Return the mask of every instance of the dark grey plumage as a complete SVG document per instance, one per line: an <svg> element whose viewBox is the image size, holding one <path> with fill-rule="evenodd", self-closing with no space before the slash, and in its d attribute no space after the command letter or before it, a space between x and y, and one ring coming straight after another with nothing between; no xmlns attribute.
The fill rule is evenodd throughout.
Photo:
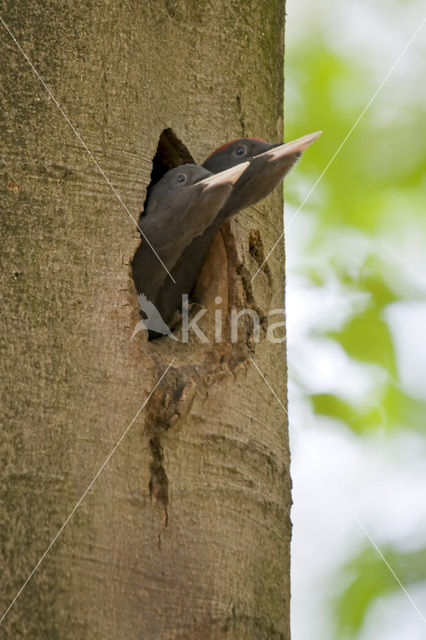
<svg viewBox="0 0 426 640"><path fill-rule="evenodd" d="M216 217L232 191L232 186L248 165L246 163L217 174L213 174L203 167L193 164L185 164L169 171L151 188L139 224L142 237L140 246L136 252L132 264L132 272L137 291L145 295L157 308L167 324L171 318L172 310L168 304L163 307L157 298L162 285L167 279L173 287L173 268L186 249L196 237L201 235Z"/></svg>
<svg viewBox="0 0 426 640"><path fill-rule="evenodd" d="M321 132L316 132L285 144L270 144L256 138L234 140L219 148L204 161L203 167L214 173L236 166L240 163L249 161L249 165L235 184L229 196L216 216L200 236L194 238L176 262L173 272L176 283L166 279L160 289L157 299L164 318L169 321L181 304L183 294L188 294L192 292L206 255L217 233L224 222L239 211L255 204L267 196L282 180L306 148L318 138Z"/></svg>

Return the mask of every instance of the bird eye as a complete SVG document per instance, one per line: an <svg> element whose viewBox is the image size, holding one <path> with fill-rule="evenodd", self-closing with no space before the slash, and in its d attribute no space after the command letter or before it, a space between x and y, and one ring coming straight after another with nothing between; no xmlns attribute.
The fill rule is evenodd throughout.
<svg viewBox="0 0 426 640"><path fill-rule="evenodd" d="M247 151L245 146L240 146L235 150L234 155L240 157L246 154Z"/></svg>
<svg viewBox="0 0 426 640"><path fill-rule="evenodd" d="M186 176L183 174L179 174L177 177L177 182L182 183L184 183L186 180Z"/></svg>

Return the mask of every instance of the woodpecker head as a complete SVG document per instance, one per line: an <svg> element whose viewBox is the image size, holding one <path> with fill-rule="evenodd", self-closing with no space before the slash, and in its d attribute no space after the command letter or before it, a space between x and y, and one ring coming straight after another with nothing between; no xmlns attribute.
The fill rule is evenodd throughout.
<svg viewBox="0 0 426 640"><path fill-rule="evenodd" d="M156 216L158 211L166 211L170 209L185 209L186 206L190 207L201 193L209 191L215 191L219 194L229 195L233 185L248 166L247 162L242 166L237 166L228 168L215 174L203 167L195 164L184 164L168 171L151 189L145 208L144 217Z"/></svg>
<svg viewBox="0 0 426 640"><path fill-rule="evenodd" d="M206 178L210 177L211 173L206 169L195 164L184 164L168 171L151 189L145 207L144 216L150 216L155 215L155 211L168 206L173 202L179 201L188 197L190 187L197 183L201 182ZM198 190L202 191L202 184Z"/></svg>
<svg viewBox="0 0 426 640"><path fill-rule="evenodd" d="M150 233L153 239L152 244L157 247L175 245L175 251L179 245L184 250L184 244L203 232L215 218L229 196L235 183L248 166L248 162L237 165L215 174L196 164L184 164L169 171L151 188L145 207L144 214L141 220L142 230Z"/></svg>
<svg viewBox="0 0 426 640"><path fill-rule="evenodd" d="M278 145L272 145L259 138L243 138L230 141L221 146L209 155L207 159L203 162L203 167L214 173L216 173L228 167L237 165L242 162L249 161L256 156Z"/></svg>
<svg viewBox="0 0 426 640"><path fill-rule="evenodd" d="M215 173L248 161L249 165L236 183L226 204L226 209L232 210L231 215L244 208L253 205L268 195L280 182L302 154L304 150L318 138L322 132L316 132L284 144L270 144L258 138L244 138L228 142L217 149L203 162L203 167Z"/></svg>
<svg viewBox="0 0 426 640"><path fill-rule="evenodd" d="M159 290L182 255L196 237L202 235L219 213L232 190L234 184L249 164L242 163L218 174L213 174L204 168L194 164L182 165L167 172L150 190L145 207L144 214L140 219L140 228L142 241L136 252L132 262L132 272L138 293L143 293L150 302L158 306ZM170 309L174 313L178 305L174 306ZM167 315L166 321L171 317Z"/></svg>

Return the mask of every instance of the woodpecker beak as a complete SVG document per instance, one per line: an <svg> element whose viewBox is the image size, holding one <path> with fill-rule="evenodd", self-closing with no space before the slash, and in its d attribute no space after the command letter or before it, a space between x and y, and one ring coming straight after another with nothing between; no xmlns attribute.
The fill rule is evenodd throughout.
<svg viewBox="0 0 426 640"><path fill-rule="evenodd" d="M297 153L300 154L321 136L323 132L319 131L314 133L308 134L302 137L287 143L275 147L255 157L255 158L259 158L263 157L269 160L275 161Z"/></svg>
<svg viewBox="0 0 426 640"><path fill-rule="evenodd" d="M245 162L237 165L219 173L211 176L195 184L201 186L206 189L219 185L228 184L233 185L239 178L245 170L250 164L249 162Z"/></svg>

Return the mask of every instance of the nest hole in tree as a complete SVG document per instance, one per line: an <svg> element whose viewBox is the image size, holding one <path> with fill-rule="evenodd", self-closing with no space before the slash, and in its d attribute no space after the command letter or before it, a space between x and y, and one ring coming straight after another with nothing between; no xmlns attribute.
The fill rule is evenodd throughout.
<svg viewBox="0 0 426 640"><path fill-rule="evenodd" d="M214 240L192 290L188 292L191 300L206 306L212 306L217 296L222 298L224 311L228 305L228 280L230 276L229 272L228 255L230 245L234 246L234 240L230 228L229 222L225 222L223 227ZM196 164L195 160L186 146L178 137L172 128L168 127L161 132L158 142L156 152L152 161L152 168L143 207L139 218L143 218L145 209L152 189L168 171L183 164ZM161 335L148 331L150 340L161 337ZM146 314L139 308L142 319L146 319ZM138 287L132 267L132 275L136 288ZM234 251L230 251L235 260Z"/></svg>
<svg viewBox="0 0 426 640"><path fill-rule="evenodd" d="M185 144L179 139L171 128L166 128L161 132L158 143L156 152L152 162L152 169L150 177L150 182L146 191L146 197L144 203L144 210L151 190L168 171L183 164L189 163L193 164L195 161ZM142 210L141 216L144 215Z"/></svg>

